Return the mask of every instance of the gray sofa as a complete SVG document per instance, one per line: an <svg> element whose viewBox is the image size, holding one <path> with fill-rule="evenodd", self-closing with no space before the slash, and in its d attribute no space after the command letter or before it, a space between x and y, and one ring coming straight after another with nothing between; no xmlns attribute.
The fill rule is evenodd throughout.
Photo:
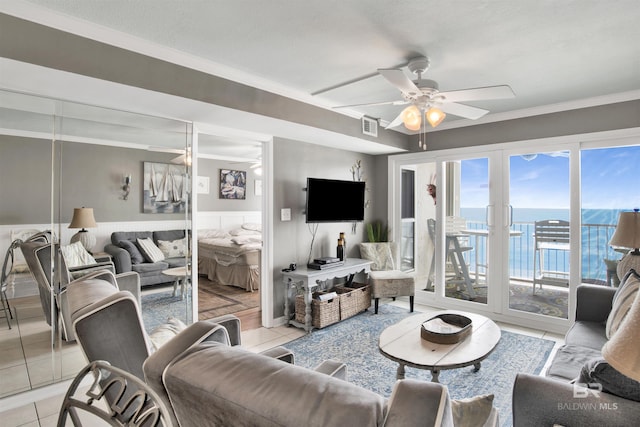
<svg viewBox="0 0 640 427"><path fill-rule="evenodd" d="M111 243L105 246L104 251L112 256L112 260L117 274L132 271L137 272L140 277L140 282L141 286L146 286L164 283L173 282L176 278L162 274L162 271L176 267L181 267L186 265L186 258L182 257L166 258L165 260L152 263L147 261L137 262L135 258L124 246L123 240L135 244L138 238L151 238L157 246L159 240L166 241L174 241L185 237L185 230L169 230L167 231L152 231L118 232L111 233Z"/></svg>
<svg viewBox="0 0 640 427"><path fill-rule="evenodd" d="M636 425L640 417L640 403L603 391L593 390L594 393L571 383L580 377L582 368L590 361L602 358L601 349L607 340L605 330L606 322L612 307L612 302L616 289L598 285L581 285L577 287L576 304L576 321L565 335L565 344L558 349L544 377L525 374L517 374L513 391L513 421L515 427L552 425L575 426L623 426Z"/></svg>

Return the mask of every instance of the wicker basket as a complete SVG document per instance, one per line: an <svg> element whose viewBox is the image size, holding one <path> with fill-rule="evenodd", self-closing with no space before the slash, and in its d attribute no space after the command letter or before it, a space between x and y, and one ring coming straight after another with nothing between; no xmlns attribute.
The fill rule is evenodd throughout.
<svg viewBox="0 0 640 427"><path fill-rule="evenodd" d="M312 326L316 328L322 328L340 321L340 298L335 298L324 302L314 298L319 294L314 292L311 304ZM295 318L297 322L304 324L305 322L305 310L304 295L297 295L295 305L296 311Z"/></svg>
<svg viewBox="0 0 640 427"><path fill-rule="evenodd" d="M371 305L371 289L369 285L360 283L353 282L349 287L344 286L340 286L335 289L340 296L341 312L341 319L345 319L368 309Z"/></svg>
<svg viewBox="0 0 640 427"><path fill-rule="evenodd" d="M358 309L357 291L353 289L344 287L337 287L336 290L339 296L340 302L340 320L344 320L357 314L362 311Z"/></svg>

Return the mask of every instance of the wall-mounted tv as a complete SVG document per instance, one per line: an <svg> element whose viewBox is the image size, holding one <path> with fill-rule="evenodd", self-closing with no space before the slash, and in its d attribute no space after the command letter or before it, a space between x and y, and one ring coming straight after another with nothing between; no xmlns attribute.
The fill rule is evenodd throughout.
<svg viewBox="0 0 640 427"><path fill-rule="evenodd" d="M365 182L336 180L315 178L307 178L306 207L306 222L311 223L334 222L358 222L364 220L365 191Z"/></svg>

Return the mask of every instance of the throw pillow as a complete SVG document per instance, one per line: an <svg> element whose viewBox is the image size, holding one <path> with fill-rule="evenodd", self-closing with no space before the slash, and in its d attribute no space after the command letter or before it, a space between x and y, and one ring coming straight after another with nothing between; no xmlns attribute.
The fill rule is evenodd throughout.
<svg viewBox="0 0 640 427"><path fill-rule="evenodd" d="M165 344L188 326L179 319L174 317L169 317L166 323L160 325L153 329L149 335L153 351L155 351Z"/></svg>
<svg viewBox="0 0 640 427"><path fill-rule="evenodd" d="M395 270L395 265L391 250L390 245L386 243L364 243L359 245L360 249L361 257L374 262L370 267L372 271Z"/></svg>
<svg viewBox="0 0 640 427"><path fill-rule="evenodd" d="M131 264L139 264L145 262L144 258L142 254L136 245L131 241L127 240L123 240L119 242L119 246L124 249L129 253L131 260Z"/></svg>
<svg viewBox="0 0 640 427"><path fill-rule="evenodd" d="M486 422L490 415L494 398L493 394L481 395L470 398L451 401L451 406L453 417L454 427L474 427L483 426Z"/></svg>
<svg viewBox="0 0 640 427"><path fill-rule="evenodd" d="M198 230L198 238L201 239L226 238L230 236L227 232L220 229L204 229L202 230Z"/></svg>
<svg viewBox="0 0 640 427"><path fill-rule="evenodd" d="M61 251L68 268L97 264L97 263L90 253L88 253L84 247L81 242L76 242L69 245L61 246Z"/></svg>
<svg viewBox="0 0 640 427"><path fill-rule="evenodd" d="M168 241L158 240L158 247L163 253L166 258L184 257L187 255L186 242L186 237L178 240Z"/></svg>
<svg viewBox="0 0 640 427"><path fill-rule="evenodd" d="M603 359L596 359L586 363L582 368L577 382L581 385L590 388L600 388L595 385L600 384L603 391L634 401L640 401L640 382L634 380L621 373L611 366Z"/></svg>
<svg viewBox="0 0 640 427"><path fill-rule="evenodd" d="M163 253L155 244L150 238L138 238L137 243L140 250L146 261L153 263L166 259Z"/></svg>
<svg viewBox="0 0 640 427"><path fill-rule="evenodd" d="M619 288L617 289L612 302L612 308L607 319L606 326L606 335L609 340L619 327L630 308L637 294L640 287L640 276L632 268L624 277Z"/></svg>

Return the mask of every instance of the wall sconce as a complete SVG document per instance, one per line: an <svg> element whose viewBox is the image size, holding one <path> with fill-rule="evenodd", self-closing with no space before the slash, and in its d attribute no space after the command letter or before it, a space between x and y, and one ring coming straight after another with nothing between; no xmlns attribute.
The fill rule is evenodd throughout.
<svg viewBox="0 0 640 427"><path fill-rule="evenodd" d="M124 184L122 188L124 192L123 196L123 200L128 200L128 196L130 192L130 187L132 180L132 179L131 175L125 175L124 178Z"/></svg>

